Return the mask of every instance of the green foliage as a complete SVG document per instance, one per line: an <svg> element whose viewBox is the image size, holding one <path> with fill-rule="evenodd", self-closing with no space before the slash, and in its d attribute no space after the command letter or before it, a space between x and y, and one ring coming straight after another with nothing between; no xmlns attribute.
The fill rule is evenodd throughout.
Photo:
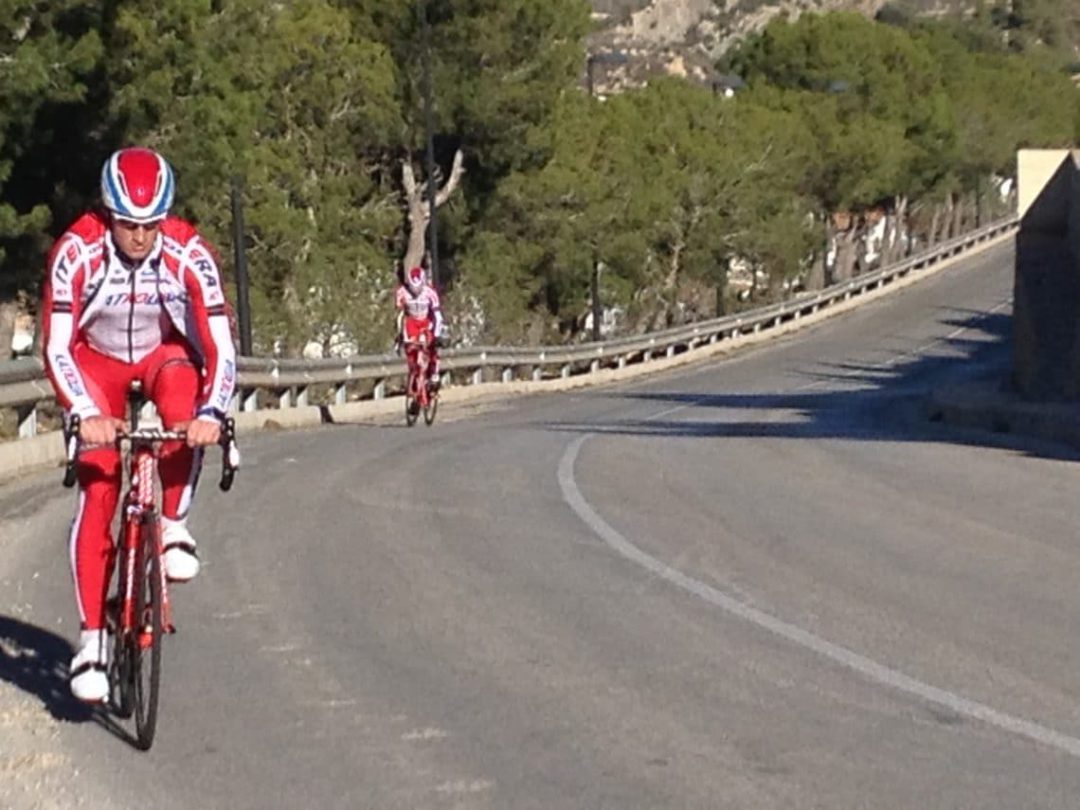
<svg viewBox="0 0 1080 810"><path fill-rule="evenodd" d="M400 169L404 160L421 169L425 137L422 6L428 10L437 158L445 174L458 147L467 155L464 186L439 215L441 264L450 314L473 339L506 342L572 339L582 334L595 268L600 267L602 299L624 313L624 330L651 328L709 313L734 261L765 271L773 282L800 277L820 250L824 212L863 210L904 198L915 206L986 187L991 175L1010 176L1020 146L1063 146L1080 137L1080 98L1062 67L1080 60L1076 5L1068 0L985 2L973 18L925 21L918 1L898 0L875 23L853 14L804 15L794 22L777 20L733 52L720 69L744 76L751 89L728 100L685 81L663 78L603 101L582 92L589 5L578 0L201 0L60 0L51 4L0 0L0 299L35 290L47 241L95 196L100 161L120 144L144 143L161 149L178 170L178 213L194 218L231 263L230 185L234 176L243 183L257 350L265 353L281 342L293 354L309 342L348 337L362 350L385 348L391 335L393 268L407 238Z"/></svg>
<svg viewBox="0 0 1080 810"><path fill-rule="evenodd" d="M604 302L622 306L634 324L659 325L674 317L681 289L687 282L722 283L722 267L737 254L750 255L780 276L795 274L807 243L805 206L800 206L796 186L809 143L790 116L761 107L718 99L707 90L676 80L663 80L642 91L618 96L604 103L579 96L566 97L556 116L552 158L540 169L516 174L501 185L477 243L481 250L464 261L466 276L478 289L491 289L507 265L530 261L528 276L539 283L532 287L509 283L505 288L553 314L552 327L564 335L581 331L589 304L590 276L597 261L603 265ZM515 325L494 320L488 325L492 339L513 339ZM502 264L491 263L496 244L510 254Z"/></svg>
<svg viewBox="0 0 1080 810"><path fill-rule="evenodd" d="M346 331L365 347L384 342L388 330L387 289L392 283L388 253L396 247L401 223L394 190L384 169L401 124L395 90L395 70L385 46L356 35L350 15L324 0L306 0L276 5L250 0L220 5L175 0L171 3L132 2L118 15L110 47L110 79L120 90L114 98L114 113L127 121L129 134L160 149L176 164L182 205L220 243L225 243L230 221L229 178L244 178L247 194L248 256L257 310L257 333L299 348L309 339L328 340L333 331Z"/></svg>
<svg viewBox="0 0 1080 810"><path fill-rule="evenodd" d="M50 223L51 188L34 183L38 173L25 165L42 156L42 143L64 137L43 124L59 111L77 104L87 96L87 83L101 55L101 41L90 23L95 4L84 0L67 0L45 4L19 0L0 0L0 267L0 297L9 298L41 273L37 260L44 245L43 231Z"/></svg>

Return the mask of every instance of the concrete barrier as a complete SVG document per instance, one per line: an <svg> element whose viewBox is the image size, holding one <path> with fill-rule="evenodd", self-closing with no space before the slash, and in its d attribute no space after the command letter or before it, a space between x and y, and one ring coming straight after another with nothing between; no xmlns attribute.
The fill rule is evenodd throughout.
<svg viewBox="0 0 1080 810"><path fill-rule="evenodd" d="M1080 400L1080 152L1064 150L1021 150L1018 154L1018 183L1020 227L1018 232L1014 297L1012 382L1020 396L1035 401Z"/></svg>

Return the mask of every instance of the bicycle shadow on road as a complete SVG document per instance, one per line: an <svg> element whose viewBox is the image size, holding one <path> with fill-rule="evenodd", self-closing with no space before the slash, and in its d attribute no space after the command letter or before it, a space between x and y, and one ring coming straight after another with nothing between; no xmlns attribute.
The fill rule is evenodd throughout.
<svg viewBox="0 0 1080 810"><path fill-rule="evenodd" d="M0 680L11 684L26 694L38 698L53 718L67 722L84 722L93 719L94 709L71 696L67 678L69 662L75 650L67 640L43 628L0 614Z"/></svg>

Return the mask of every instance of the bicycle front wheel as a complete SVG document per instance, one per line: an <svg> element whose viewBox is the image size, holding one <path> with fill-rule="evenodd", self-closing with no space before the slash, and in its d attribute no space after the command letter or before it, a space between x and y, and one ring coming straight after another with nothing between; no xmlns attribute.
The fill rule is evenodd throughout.
<svg viewBox="0 0 1080 810"><path fill-rule="evenodd" d="M159 537L160 525L158 516L152 512L146 514L141 523L141 537L135 575L134 591L136 626L130 638L130 649L134 687L135 720L138 746L143 750L150 750L156 729L161 677L163 628L162 566Z"/></svg>
<svg viewBox="0 0 1080 810"><path fill-rule="evenodd" d="M425 424L429 426L434 422L438 407L438 396L437 392L430 392L423 408L423 412Z"/></svg>
<svg viewBox="0 0 1080 810"><path fill-rule="evenodd" d="M416 369L411 369L408 376L405 395L405 416L407 426L412 427L416 422L421 410L421 406L417 396L419 389L419 374Z"/></svg>

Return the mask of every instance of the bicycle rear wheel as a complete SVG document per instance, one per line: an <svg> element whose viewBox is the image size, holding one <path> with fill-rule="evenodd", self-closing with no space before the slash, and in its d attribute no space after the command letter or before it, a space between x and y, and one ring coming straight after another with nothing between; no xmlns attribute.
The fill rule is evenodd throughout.
<svg viewBox="0 0 1080 810"><path fill-rule="evenodd" d="M126 635L119 630L119 622L110 620L112 629L110 631L111 646L109 662L110 703L113 712L122 719L129 719L134 711L134 680L132 664L131 646Z"/></svg>
<svg viewBox="0 0 1080 810"><path fill-rule="evenodd" d="M106 623L111 644L109 659L110 702L114 713L122 719L129 719L134 711L134 663L130 632L125 630L122 613L127 591L128 572L137 570L141 532L141 526L125 516L121 530L121 538L115 553L116 591L106 602ZM135 563L129 566L129 557L133 553L136 557Z"/></svg>
<svg viewBox="0 0 1080 810"><path fill-rule="evenodd" d="M136 625L130 637L128 653L132 659L132 674L134 685L134 709L138 748L147 751L151 747L156 729L161 675L163 628L162 571L159 536L160 527L158 515L151 512L144 515L140 528L139 557L136 561L134 591Z"/></svg>

